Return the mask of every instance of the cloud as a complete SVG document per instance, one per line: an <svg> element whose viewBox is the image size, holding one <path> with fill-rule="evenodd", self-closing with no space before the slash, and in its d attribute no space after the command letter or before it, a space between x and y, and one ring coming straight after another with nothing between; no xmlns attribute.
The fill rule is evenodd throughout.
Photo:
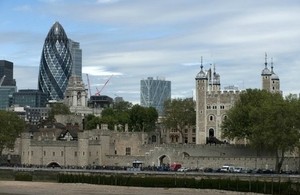
<svg viewBox="0 0 300 195"><path fill-rule="evenodd" d="M237 85L241 88L261 88L260 72L264 67L264 53L268 52L269 56L274 58L275 71L281 79L281 87L283 91L296 93L299 88L296 81L300 70L299 61L300 24L298 19L300 15L300 3L294 0L280 1L281 0L255 2L251 0L238 1L192 0L183 1L179 0L150 1L142 0L110 0L94 0L88 1L70 0L40 1L30 4L31 9L36 11L29 14L20 11L14 15L7 12L6 22L0 23L1 30L0 37L1 44L0 49L1 55L15 62L15 67L22 66L32 66L36 68L35 74L37 74L42 46L47 33L54 21L59 21L63 26L69 38L79 42L83 52L83 73L89 74L92 85L92 92L96 91L94 86L102 87L109 77L114 75L102 92L113 97L116 93L127 101L139 102L140 80L149 77L163 76L172 82L172 97L191 97L195 86L195 76L200 70L200 63L202 55L204 69L208 69L211 64L216 64L216 71L221 75L221 86ZM29 85L21 72L17 71L16 77L21 88ZM16 3L13 8L19 7ZM20 18L28 23L21 22ZM83 77L85 83L87 78ZM30 75L32 79L34 75Z"/></svg>
<svg viewBox="0 0 300 195"><path fill-rule="evenodd" d="M82 71L83 73L95 76L100 76L117 75L122 75L122 73L109 71L105 70L105 67L99 66L86 66L84 67L83 67Z"/></svg>

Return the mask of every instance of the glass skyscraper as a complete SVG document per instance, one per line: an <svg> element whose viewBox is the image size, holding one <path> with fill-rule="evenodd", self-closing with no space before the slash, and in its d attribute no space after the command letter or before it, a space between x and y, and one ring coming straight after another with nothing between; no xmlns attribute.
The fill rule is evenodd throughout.
<svg viewBox="0 0 300 195"><path fill-rule="evenodd" d="M72 57L73 69L72 74L76 75L74 76L79 76L82 80L82 50L80 48L80 43L78 42L72 41L74 40L69 39L69 44L70 50Z"/></svg>
<svg viewBox="0 0 300 195"><path fill-rule="evenodd" d="M14 78L13 77L13 62L8 61L4 60L0 60L0 110L7 110L12 104L12 97L13 93L17 91L16 82Z"/></svg>
<svg viewBox="0 0 300 195"><path fill-rule="evenodd" d="M13 77L13 63L9 61L4 60L0 60L0 86L16 86L16 82L14 78Z"/></svg>
<svg viewBox="0 0 300 195"><path fill-rule="evenodd" d="M167 81L163 79L157 78L156 81L153 77L149 77L145 80L141 80L140 87L141 95L140 100L141 106L146 107L152 107L156 108L157 111L160 116L163 115L163 111L164 103L166 100L171 99L171 81Z"/></svg>
<svg viewBox="0 0 300 195"><path fill-rule="evenodd" d="M51 27L51 28L45 40L41 57L39 74L38 85L38 89L42 91L47 94L50 100L62 100L64 97L64 93L67 87L68 81L71 75L72 71L72 57L71 52L69 46L69 40L62 26L57 22Z"/></svg>

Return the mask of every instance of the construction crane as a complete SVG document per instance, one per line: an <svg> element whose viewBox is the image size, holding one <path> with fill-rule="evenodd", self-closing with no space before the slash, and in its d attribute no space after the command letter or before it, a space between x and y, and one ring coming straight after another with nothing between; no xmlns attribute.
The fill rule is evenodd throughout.
<svg viewBox="0 0 300 195"><path fill-rule="evenodd" d="M7 75L3 75L3 76L0 81L0 85L1 87L3 83L6 76Z"/></svg>
<svg viewBox="0 0 300 195"><path fill-rule="evenodd" d="M91 93L90 84L89 75L87 74L86 73L88 85L89 97L91 97Z"/></svg>
<svg viewBox="0 0 300 195"><path fill-rule="evenodd" d="M94 95L100 95L102 91L105 87L112 77L114 75L111 75L107 81L105 83L99 91L97 87L96 86L97 93Z"/></svg>

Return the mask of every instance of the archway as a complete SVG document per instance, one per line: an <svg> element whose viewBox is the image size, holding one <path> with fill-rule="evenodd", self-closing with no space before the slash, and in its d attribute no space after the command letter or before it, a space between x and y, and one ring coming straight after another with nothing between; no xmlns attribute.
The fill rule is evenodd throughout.
<svg viewBox="0 0 300 195"><path fill-rule="evenodd" d="M209 131L209 137L214 137L214 129L210 128Z"/></svg>
<svg viewBox="0 0 300 195"><path fill-rule="evenodd" d="M166 155L163 155L159 157L158 162L158 166L164 166L162 167L166 166L169 166L171 161L170 157Z"/></svg>
<svg viewBox="0 0 300 195"><path fill-rule="evenodd" d="M61 168L61 166L56 162L52 162L48 164L47 167L54 168Z"/></svg>

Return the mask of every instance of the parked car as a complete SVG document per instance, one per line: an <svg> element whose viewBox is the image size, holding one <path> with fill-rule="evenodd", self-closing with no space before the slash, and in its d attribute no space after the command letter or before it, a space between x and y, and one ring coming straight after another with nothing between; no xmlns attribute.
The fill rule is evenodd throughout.
<svg viewBox="0 0 300 195"><path fill-rule="evenodd" d="M235 173L247 173L247 169L243 167L235 167L233 171Z"/></svg>
<svg viewBox="0 0 300 195"><path fill-rule="evenodd" d="M220 172L228 172L226 173L230 172L234 172L235 167L232 165L225 165L221 167Z"/></svg>
<svg viewBox="0 0 300 195"><path fill-rule="evenodd" d="M189 169L185 167L182 167L177 170L179 172L185 172L189 171Z"/></svg>
<svg viewBox="0 0 300 195"><path fill-rule="evenodd" d="M170 167L170 171L176 171L182 167L183 166L179 163L172 163Z"/></svg>

